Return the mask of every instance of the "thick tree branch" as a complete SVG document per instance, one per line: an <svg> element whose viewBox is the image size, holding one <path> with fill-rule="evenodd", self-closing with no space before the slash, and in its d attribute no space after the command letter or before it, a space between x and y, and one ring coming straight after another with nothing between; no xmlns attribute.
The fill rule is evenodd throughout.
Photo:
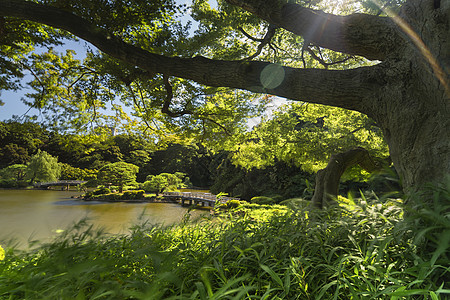
<svg viewBox="0 0 450 300"><path fill-rule="evenodd" d="M362 100L373 95L384 83L382 72L383 68L375 66L342 71L310 69L300 69L285 67L265 62L249 61L229 61L213 60L202 57L189 58L169 57L149 52L125 42L106 31L71 13L54 7L42 5L22 0L0 0L0 16L17 17L37 22L65 30L91 43L104 53L147 71L151 73L158 73L192 80L205 85L237 88L255 92L271 94L290 99L335 106L364 112Z"/></svg>
<svg viewBox="0 0 450 300"><path fill-rule="evenodd" d="M306 44L313 43L321 47L348 54L362 56L372 60L383 60L394 53L392 50L404 42L398 33L395 25L390 18L376 16L365 14L353 14L345 16L340 16L326 13L308 8L302 7L301 5L290 3L286 0L274 0L270 1L256 0L225 0L231 4L240 7L256 15L272 24L304 37Z"/></svg>

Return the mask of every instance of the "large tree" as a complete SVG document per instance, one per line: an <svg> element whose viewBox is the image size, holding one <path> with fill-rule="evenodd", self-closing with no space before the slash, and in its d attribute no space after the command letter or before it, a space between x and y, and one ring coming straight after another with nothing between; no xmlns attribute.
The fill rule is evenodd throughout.
<svg viewBox="0 0 450 300"><path fill-rule="evenodd" d="M194 57L178 56L177 51L159 52L157 47L140 47L139 37L127 35L141 18L132 5L128 11L137 14L134 18L110 5L101 8L111 10L119 23L103 21L85 1L76 2L46 1L0 0L0 16L8 17L1 23L15 22L20 19L36 22L67 31L91 43L104 53L127 64L151 77L160 73L168 95L161 103L162 111L175 117L190 113L189 109L173 111L169 76L182 78L213 87L230 87L258 93L272 94L290 99L339 107L363 113L374 119L381 129L389 147L391 157L406 189L416 189L428 182L438 182L450 171L450 112L448 72L450 64L450 41L449 37L450 15L450 0L405 0L397 13L386 9L377 14L355 13L343 16L327 13L285 0L226 0L232 12L235 7L241 7L243 17L239 17L241 24L247 22L255 24L255 17L270 23L266 36L257 40L240 28L247 37L260 42L254 56L239 60L213 59L198 55ZM270 40L280 27L290 34L303 36L303 48L327 67L327 62L310 50L310 45L379 62L372 65L340 70L309 68L296 68L268 62L252 60ZM225 24L227 18L237 17L240 13L223 13L216 24L209 22L208 27L212 30ZM198 10L196 18L209 17ZM125 21L129 23L130 27L122 26ZM213 39L213 35L203 37ZM234 46L228 45L230 52Z"/></svg>

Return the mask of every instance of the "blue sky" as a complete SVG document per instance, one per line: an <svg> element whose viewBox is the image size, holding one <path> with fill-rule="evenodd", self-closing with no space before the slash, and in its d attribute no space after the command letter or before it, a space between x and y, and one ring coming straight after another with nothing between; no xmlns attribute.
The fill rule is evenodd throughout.
<svg viewBox="0 0 450 300"><path fill-rule="evenodd" d="M30 116L35 115L39 115L39 111L35 109L31 109L20 100L22 99L27 92L32 92L28 89L23 89L16 91L0 91L0 98L5 104L2 106L0 106L0 121L11 119L13 115L20 116L24 115L25 113ZM67 49L75 50L77 55L75 57L79 59L83 59L86 55L86 42L80 41L79 42L73 41L67 41L65 45L56 47L54 49L59 52L63 52ZM31 76L27 75L23 80L24 83L31 80Z"/></svg>

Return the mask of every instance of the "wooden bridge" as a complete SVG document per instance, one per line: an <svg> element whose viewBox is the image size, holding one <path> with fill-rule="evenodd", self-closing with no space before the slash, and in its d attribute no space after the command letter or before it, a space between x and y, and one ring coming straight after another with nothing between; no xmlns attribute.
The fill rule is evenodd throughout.
<svg viewBox="0 0 450 300"><path fill-rule="evenodd" d="M63 180L59 181L49 182L44 182L34 183L34 187L36 188L43 189L48 189L53 186L62 186L63 188L68 190L70 186L74 186L82 184L87 182L88 181L74 180Z"/></svg>
<svg viewBox="0 0 450 300"><path fill-rule="evenodd" d="M187 205L192 206L190 205L207 206L213 207L217 204L225 203L230 200L239 200L238 198L224 197L217 198L219 197L210 193L206 193L184 192L164 192L163 195L164 198L180 202L181 206Z"/></svg>

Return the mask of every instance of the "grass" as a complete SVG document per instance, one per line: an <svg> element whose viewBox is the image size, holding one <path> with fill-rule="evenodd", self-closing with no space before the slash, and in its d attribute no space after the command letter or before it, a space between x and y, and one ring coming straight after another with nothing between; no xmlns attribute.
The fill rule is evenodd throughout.
<svg viewBox="0 0 450 300"><path fill-rule="evenodd" d="M359 198L341 199L341 205L325 211L310 211L283 206L260 206L253 204L242 205L217 217L193 222L186 221L179 225L165 228L143 224L133 227L129 235L107 235L100 231L95 231L85 223L80 223L53 242L42 246L36 251L28 252L6 249L5 257L0 263L0 299L448 299L450 295L450 259L449 255L450 224L449 187L433 187L428 194L410 198L409 210L403 210L402 200L363 195ZM420 201L429 200L426 205Z"/></svg>

